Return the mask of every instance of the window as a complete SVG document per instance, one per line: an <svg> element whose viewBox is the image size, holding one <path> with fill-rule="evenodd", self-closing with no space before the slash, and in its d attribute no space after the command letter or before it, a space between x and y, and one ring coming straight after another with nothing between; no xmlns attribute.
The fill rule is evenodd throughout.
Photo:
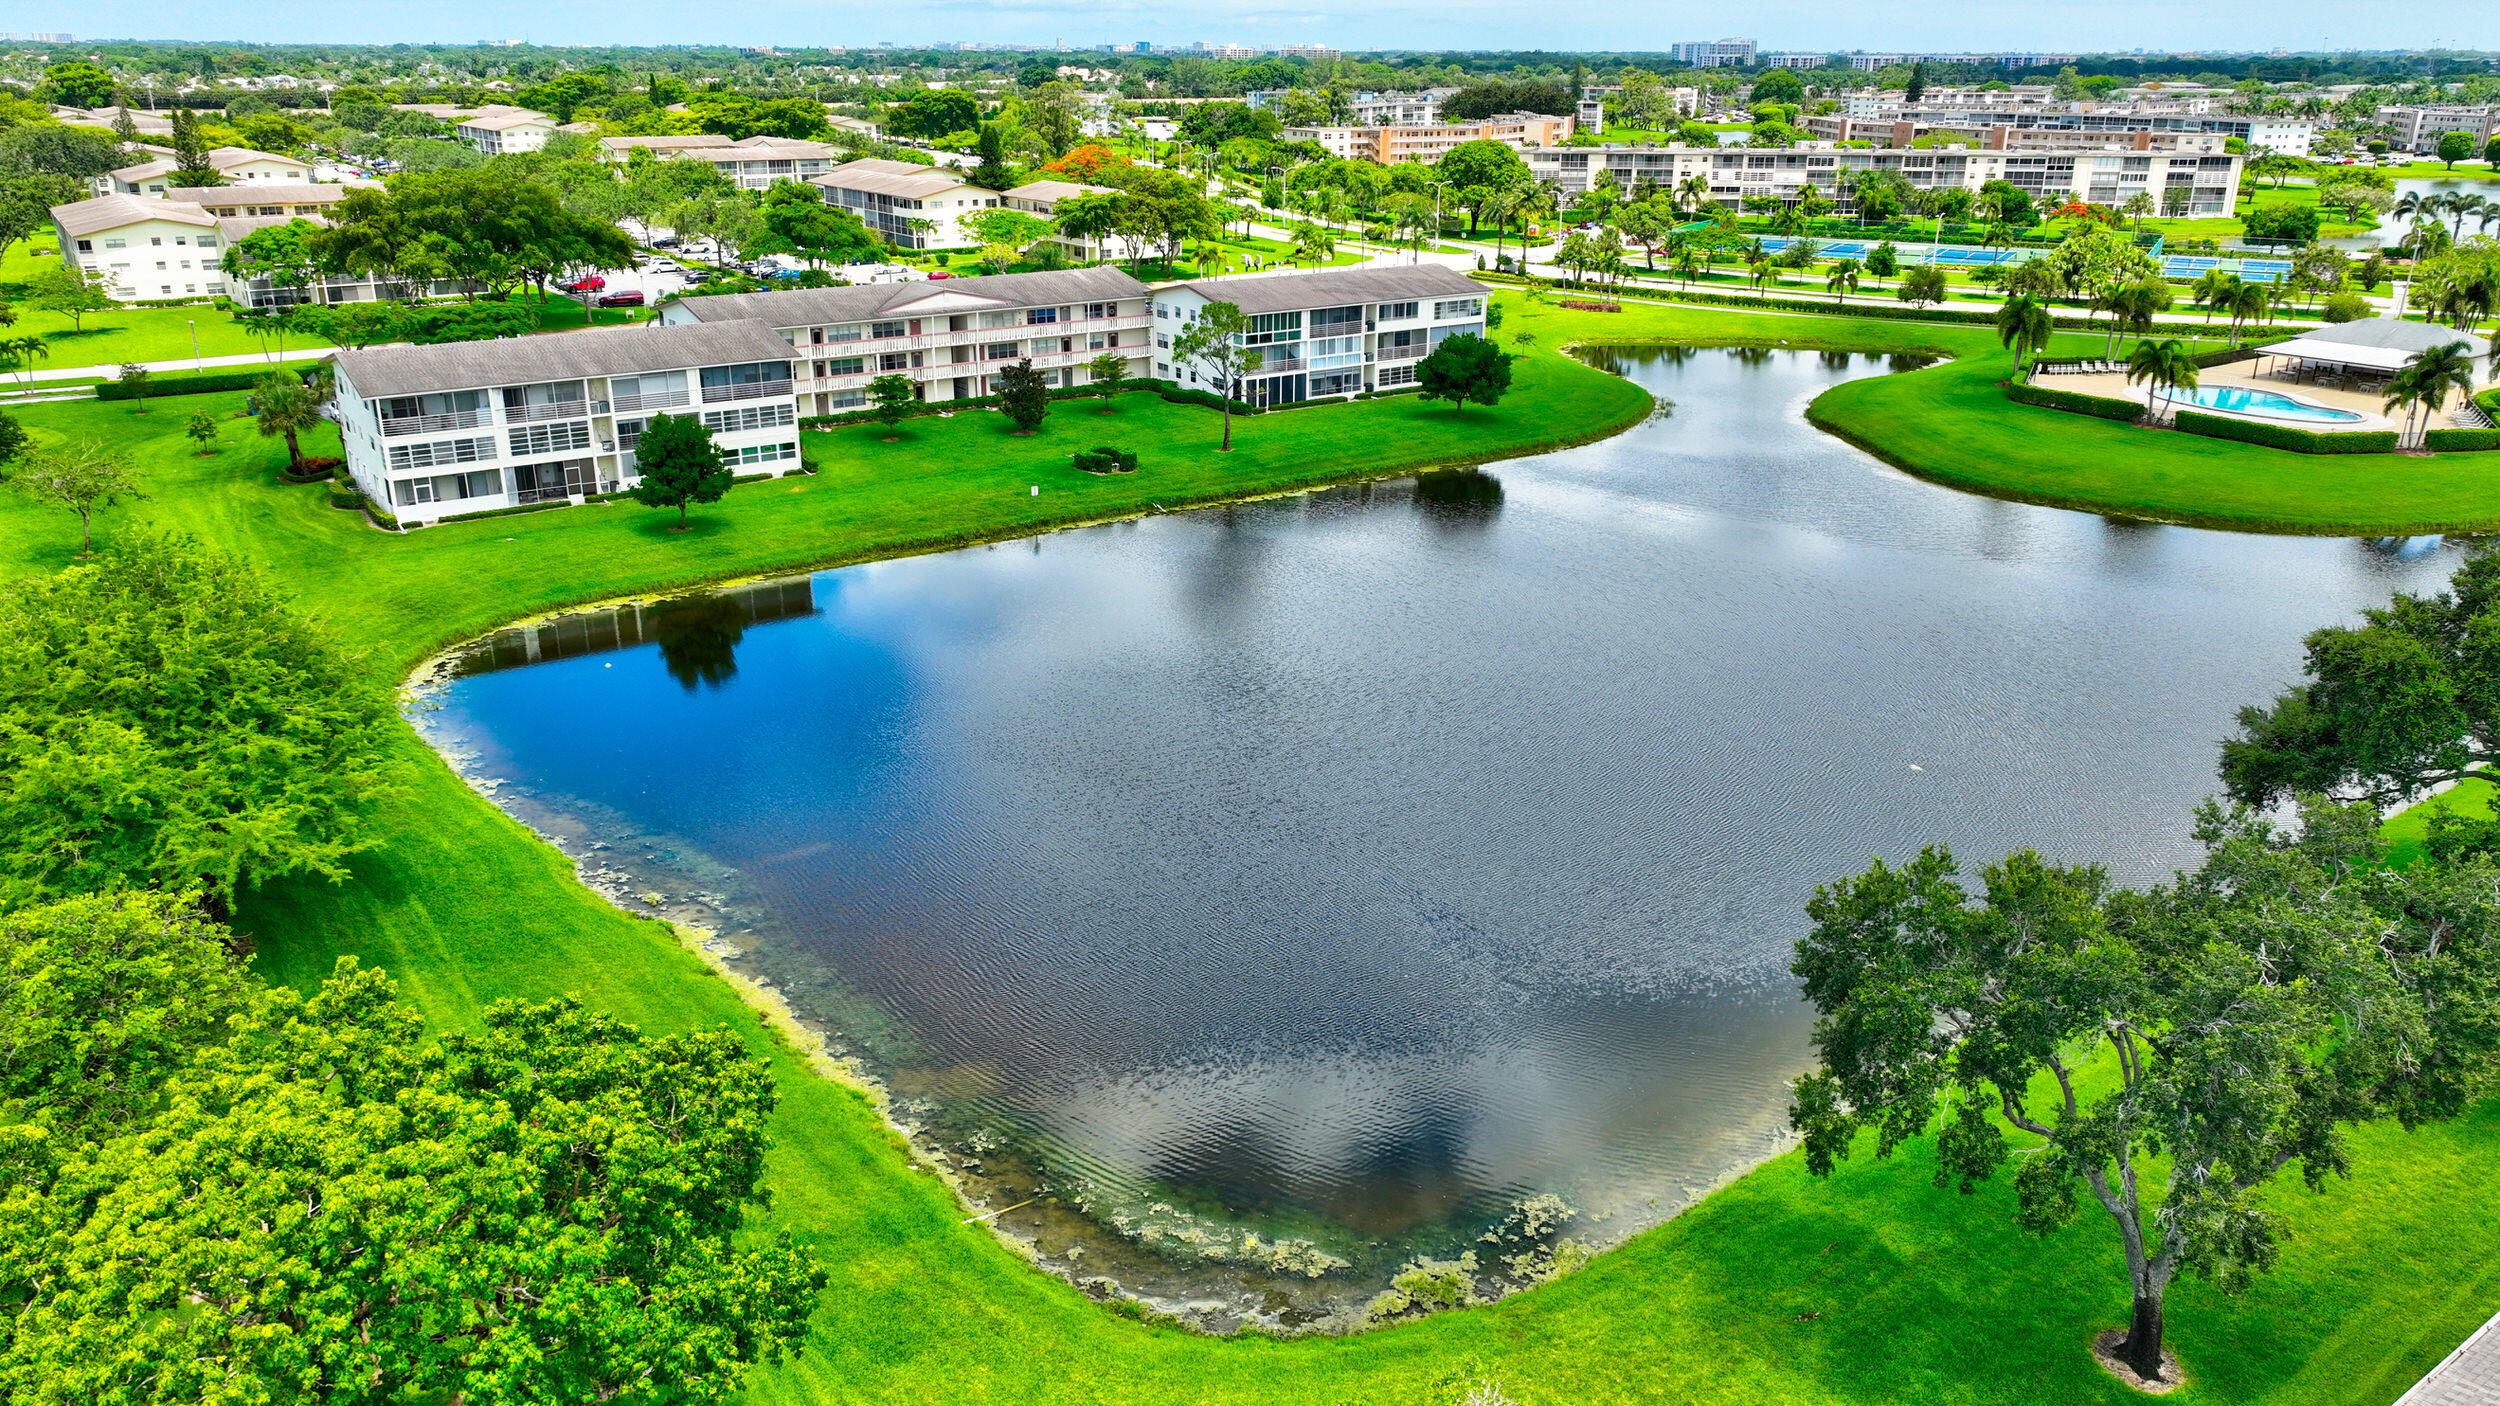
<svg viewBox="0 0 2500 1406"><path fill-rule="evenodd" d="M1434 305L1434 320L1440 320L1458 317L1470 317L1478 315L1482 308L1482 301L1479 297L1438 301Z"/></svg>
<svg viewBox="0 0 2500 1406"><path fill-rule="evenodd" d="M1119 316L1117 302L1097 302L1085 305L1083 316L1089 320Z"/></svg>
<svg viewBox="0 0 2500 1406"><path fill-rule="evenodd" d="M1396 303L1385 303L1379 306L1378 320L1383 322L1415 319L1419 312L1419 302L1410 300Z"/></svg>
<svg viewBox="0 0 2500 1406"><path fill-rule="evenodd" d="M794 442L744 447L735 450L735 461L740 467L795 459L799 457L798 445Z"/></svg>
<svg viewBox="0 0 2500 1406"><path fill-rule="evenodd" d="M828 410L836 410L859 407L866 404L867 397L864 388L830 392L821 399Z"/></svg>
<svg viewBox="0 0 2500 1406"><path fill-rule="evenodd" d="M1023 320L1017 313L1006 311L991 311L980 314L979 326L983 330L992 330L1020 325Z"/></svg>
<svg viewBox="0 0 2500 1406"><path fill-rule="evenodd" d="M863 327L857 324L846 324L823 329L821 340L829 342L846 342L860 340L863 335Z"/></svg>
<svg viewBox="0 0 2500 1406"><path fill-rule="evenodd" d="M1361 390L1361 374L1358 369L1324 374L1314 374L1308 380L1308 394L1314 396L1346 394Z"/></svg>
<svg viewBox="0 0 2500 1406"><path fill-rule="evenodd" d="M1155 339L1155 345L1160 349L1168 349L1171 344L1171 340L1168 336L1162 335L1158 335Z"/></svg>
<svg viewBox="0 0 2500 1406"><path fill-rule="evenodd" d="M858 374L864 370L865 361L863 357L831 358L816 364L816 373L821 376L838 376Z"/></svg>
<svg viewBox="0 0 2500 1406"><path fill-rule="evenodd" d="M511 452L517 456L586 450L591 442L587 424L576 422L511 427L507 432Z"/></svg>
<svg viewBox="0 0 2500 1406"><path fill-rule="evenodd" d="M705 425L716 432L723 432L787 426L794 423L795 413L791 404L775 402L763 405L748 405L717 411L705 411L701 417Z"/></svg>
<svg viewBox="0 0 2500 1406"><path fill-rule="evenodd" d="M1410 384L1416 380L1417 367L1411 362L1380 366L1375 383L1381 387Z"/></svg>
<svg viewBox="0 0 2500 1406"><path fill-rule="evenodd" d="M909 353L885 353L878 356L878 369L882 372L891 372L908 370L911 365L911 357Z"/></svg>
<svg viewBox="0 0 2500 1406"><path fill-rule="evenodd" d="M608 391L617 409L646 409L685 404L686 398L686 381L682 370L610 377Z"/></svg>
<svg viewBox="0 0 2500 1406"><path fill-rule="evenodd" d="M982 348L982 360L999 360L1014 359L1019 356L1019 343L1015 342L985 344Z"/></svg>
<svg viewBox="0 0 2500 1406"><path fill-rule="evenodd" d="M1167 378L1172 374L1169 363L1156 362L1156 376Z"/></svg>
<svg viewBox="0 0 2500 1406"><path fill-rule="evenodd" d="M212 236L202 236L196 242L198 247L202 249L212 249L219 246L219 238Z"/></svg>
<svg viewBox="0 0 2500 1406"><path fill-rule="evenodd" d="M754 362L701 368L701 385L707 388L736 385L762 384L789 379L789 368L787 362Z"/></svg>
<svg viewBox="0 0 2500 1406"><path fill-rule="evenodd" d="M558 406L583 406L586 402L586 382L572 381L507 387L502 390L502 400L507 412L518 412L539 407Z"/></svg>
<svg viewBox="0 0 2500 1406"><path fill-rule="evenodd" d="M903 321L881 321L870 325L870 337L879 339L905 336L907 333L907 323Z"/></svg>
<svg viewBox="0 0 2500 1406"><path fill-rule="evenodd" d="M394 472L487 460L495 458L495 444L491 437L474 438L404 446L391 446L389 453L389 468Z"/></svg>
<svg viewBox="0 0 2500 1406"><path fill-rule="evenodd" d="M164 243L162 237L151 236L150 239L151 246L160 246Z"/></svg>
<svg viewBox="0 0 2500 1406"><path fill-rule="evenodd" d="M1028 310L1025 319L1028 325L1055 324L1059 319L1059 310L1055 307L1041 307Z"/></svg>
<svg viewBox="0 0 2500 1406"><path fill-rule="evenodd" d="M107 249L120 249L126 247L126 240L109 238L104 241L103 247Z"/></svg>

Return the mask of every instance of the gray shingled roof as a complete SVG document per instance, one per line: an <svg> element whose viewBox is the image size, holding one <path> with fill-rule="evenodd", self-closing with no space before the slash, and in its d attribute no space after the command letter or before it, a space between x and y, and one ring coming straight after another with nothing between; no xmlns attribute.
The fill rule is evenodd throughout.
<svg viewBox="0 0 2500 1406"><path fill-rule="evenodd" d="M1485 295L1487 288L1440 264L1402 267L1327 270L1186 283L1179 285L1212 301L1232 302L1248 315L1386 301Z"/></svg>
<svg viewBox="0 0 2500 1406"><path fill-rule="evenodd" d="M764 322L744 321L666 326L654 323L619 328L587 329L507 339L340 351L334 359L342 378L361 397L395 396L756 361L788 361L793 348Z"/></svg>
<svg viewBox="0 0 2500 1406"><path fill-rule="evenodd" d="M79 237L153 220L212 228L217 222L196 204L117 193L52 207L49 214L69 236Z"/></svg>
<svg viewBox="0 0 2500 1406"><path fill-rule="evenodd" d="M780 291L686 298L673 306L705 323L751 318L779 327L817 326L863 321L931 299L959 295L982 299L1000 308L1025 307L1146 298L1149 289L1126 272L1105 265L1086 269Z"/></svg>
<svg viewBox="0 0 2500 1406"><path fill-rule="evenodd" d="M2397 1400L2396 1406L2500 1406L2500 1315L2488 1321L2453 1352Z"/></svg>
<svg viewBox="0 0 2500 1406"><path fill-rule="evenodd" d="M355 180L340 183L250 184L209 187L168 187L163 198L208 206L323 203L335 203L355 189L383 189L379 181Z"/></svg>
<svg viewBox="0 0 2500 1406"><path fill-rule="evenodd" d="M812 183L830 189L852 190L918 199L970 184L962 174L950 167L921 166L872 158L851 161L810 179Z"/></svg>

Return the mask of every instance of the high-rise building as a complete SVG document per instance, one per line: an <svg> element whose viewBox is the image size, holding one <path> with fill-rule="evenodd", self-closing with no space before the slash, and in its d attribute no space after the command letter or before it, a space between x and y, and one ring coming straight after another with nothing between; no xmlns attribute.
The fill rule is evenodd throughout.
<svg viewBox="0 0 2500 1406"><path fill-rule="evenodd" d="M1711 41L1697 41L1674 44L1669 47L1670 57L1694 67L1746 66L1754 61L1758 46L1754 39L1730 37Z"/></svg>

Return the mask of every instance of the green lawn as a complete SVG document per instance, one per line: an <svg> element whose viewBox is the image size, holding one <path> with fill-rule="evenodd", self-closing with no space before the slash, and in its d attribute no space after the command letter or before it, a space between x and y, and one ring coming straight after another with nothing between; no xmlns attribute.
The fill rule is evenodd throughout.
<svg viewBox="0 0 2500 1406"><path fill-rule="evenodd" d="M1212 1340L1117 1315L1018 1261L907 1158L860 1095L816 1075L660 925L620 914L573 881L567 862L469 791L410 734L406 785L348 883L281 882L245 896L237 913L270 977L305 984L349 953L388 968L437 1025L459 1026L493 998L569 992L654 1031L726 1024L773 1058L780 1086L769 1217L823 1254L833 1273L803 1362L764 1374L751 1394L757 1402L1403 1404L1471 1358L1528 1403L2114 1403L2134 1399L2085 1357L2089 1335L2122 1320L2126 1302L2114 1235L2090 1219L2041 1243L2015 1233L2005 1183L1966 1198L1931 1186L1921 1145L1816 1184L1786 1155L1571 1278L1495 1306L1345 1340ZM738 487L683 537L663 530L673 515L627 506L580 508L390 535L326 505L323 489L277 486L278 447L231 418L218 455L193 457L180 429L194 406L230 413L238 398L28 406L20 415L41 437L99 437L128 449L152 497L103 516L105 537L144 520L182 527L249 557L391 678L441 642L562 603L820 562L848 560L1169 504L1505 453L1618 430L1650 412L1647 394L1557 354L1566 340L1648 339L1955 353L1955 366L1852 385L1896 386L1986 419L1951 434L2009 443L2003 414L2050 415L1963 397L2003 367L1986 329L1639 306L1612 317L1531 307L1511 295L1503 336L1534 335L1511 400L1459 414L1409 398L1294 411L1236 422L1236 452L1218 456L1214 414L1132 394L1112 416L1060 402L1039 435L1016 439L994 413L912 421L892 446L872 427L809 436L821 475ZM2280 1270L2238 1301L2186 1284L2172 1297L2172 1338L2193 1379L2174 1401L2378 1406L2446 1352L2500 1299L2500 1109L2416 1134L2372 1128L2355 1139L2356 1179L2315 1196L2289 1186L2274 1196L2294 1234ZM77 541L70 516L0 496L0 575L59 567ZM1105 441L1143 453L1136 476L1098 480L1067 469L1065 452ZM2025 456L2064 453L2063 418L2019 426ZM1879 397L1870 412L1896 440L1937 431Z"/></svg>

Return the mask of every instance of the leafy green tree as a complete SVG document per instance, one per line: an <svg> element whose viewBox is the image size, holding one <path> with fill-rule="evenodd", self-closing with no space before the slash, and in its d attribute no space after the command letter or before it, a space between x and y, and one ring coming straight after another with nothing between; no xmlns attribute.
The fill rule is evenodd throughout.
<svg viewBox="0 0 2500 1406"><path fill-rule="evenodd" d="M1490 140L1477 140L1454 145L1436 164L1435 177L1448 183L1448 197L1469 214L1469 238L1475 238L1481 218L1523 177L1531 176L1525 160L1508 145Z"/></svg>
<svg viewBox="0 0 2500 1406"><path fill-rule="evenodd" d="M1754 81L1747 99L1749 107L1757 113L1767 104L1798 104L1804 102L1805 94L1803 82L1794 71L1784 69L1774 69L1760 75Z"/></svg>
<svg viewBox="0 0 2500 1406"><path fill-rule="evenodd" d="M0 481L5 481L9 473L33 451L33 438L16 419L4 411L0 411Z"/></svg>
<svg viewBox="0 0 2500 1406"><path fill-rule="evenodd" d="M2321 223L2317 205L2277 202L2254 206L2242 219L2246 238L2299 245L2314 241Z"/></svg>
<svg viewBox="0 0 2500 1406"><path fill-rule="evenodd" d="M105 174L130 162L110 133L52 123L25 123L0 129L0 174L12 177L47 175L67 177L81 181Z"/></svg>
<svg viewBox="0 0 2500 1406"><path fill-rule="evenodd" d="M1016 434L1026 435L1032 434L1049 414L1048 381L1044 373L1033 366L1029 356L1002 368L995 375L996 391L1003 411L1017 426Z"/></svg>
<svg viewBox="0 0 2500 1406"><path fill-rule="evenodd" d="M2461 131L2444 132L2438 139L2436 154L2446 168L2452 170L2455 163L2460 160L2468 159L2474 153L2474 140L2471 134Z"/></svg>
<svg viewBox="0 0 2500 1406"><path fill-rule="evenodd" d="M133 414L145 414L145 393L152 373L144 365L134 362L121 365L115 378L116 384L127 389L134 404Z"/></svg>
<svg viewBox="0 0 2500 1406"><path fill-rule="evenodd" d="M2381 1117L2416 1123L2455 1115L2490 1083L2497 1026L2482 1014L2500 976L2500 871L2487 860L2420 880L2386 870L2373 809L2307 802L2298 832L2282 832L2255 811L2205 806L2196 827L2208 855L2199 870L2145 893L2118 892L2098 866L2058 867L2027 851L1981 870L1981 892L1966 892L1942 848L1817 889L1793 967L1819 1016L1812 1039L1821 1067L1796 1081L1791 1111L1812 1174L1830 1178L1869 1128L1880 1158L1935 1124L1936 1183L1971 1191L2015 1160L2016 1223L2044 1237L2076 1219L2085 1193L2119 1228L2134 1311L2116 1351L2142 1380L2164 1378L2165 1291L2182 1271L2236 1292L2277 1263L2283 1235L2265 1188L2294 1161L2311 1190L2352 1172L2345 1129Z"/></svg>
<svg viewBox="0 0 2500 1406"><path fill-rule="evenodd" d="M714 443L711 430L694 415L671 416L662 414L649 417L635 449L639 478L631 490L634 500L646 506L678 507L681 521L672 531L686 532L688 504L717 502L731 485L735 476L722 449Z"/></svg>
<svg viewBox="0 0 2500 1406"><path fill-rule="evenodd" d="M1943 269L1933 265L1921 265L1906 270L1896 288L1896 298L1914 306L1940 304L1948 297L1948 280Z"/></svg>
<svg viewBox="0 0 2500 1406"><path fill-rule="evenodd" d="M977 165L968 178L971 184L993 191L1003 191L1015 185L1015 171L1004 153L1004 135L998 122L984 122L978 130L976 143Z"/></svg>
<svg viewBox="0 0 2500 1406"><path fill-rule="evenodd" d="M1241 379L1264 364L1264 351L1243 344L1251 322L1235 303L1218 301L1204 304L1173 340L1172 348L1174 365L1192 367L1212 381L1221 407L1223 430L1219 452L1229 452L1231 411L1241 388Z"/></svg>
<svg viewBox="0 0 2500 1406"><path fill-rule="evenodd" d="M41 89L51 101L67 106L91 109L113 105L119 85L109 72L89 61L76 60L54 64L45 69Z"/></svg>
<svg viewBox="0 0 2500 1406"><path fill-rule="evenodd" d="M0 1382L14 1396L132 1402L285 1398L338 1403L584 1401L715 1404L735 1399L747 1367L797 1349L825 1274L787 1237L745 1238L745 1206L758 1202L773 1091L765 1066L727 1030L651 1039L568 1001L488 1006L478 1030L428 1042L381 975L346 959L314 995L265 987L233 1021L235 1036L207 1047L167 1082L163 1109L143 1128L67 1153L46 1186L22 1184L7 1197L8 1224L41 1227L0 1245L11 1280L45 1286L16 1316Z"/></svg>
<svg viewBox="0 0 2500 1406"><path fill-rule="evenodd" d="M1116 413L1116 407L1112 402L1121 392L1129 376L1129 359L1125 353L1115 350L1107 350L1086 362L1090 383L1104 402L1101 412L1105 414Z"/></svg>
<svg viewBox="0 0 2500 1406"><path fill-rule="evenodd" d="M145 498L124 460L97 441L76 441L36 451L8 470L7 481L30 496L57 502L80 517L82 534L81 558L93 555L91 519L95 511L117 505L121 500Z"/></svg>
<svg viewBox="0 0 2500 1406"><path fill-rule="evenodd" d="M34 274L29 285L30 300L37 308L62 314L72 320L74 333L83 332L83 316L111 310L116 304L101 282L64 259L46 266Z"/></svg>
<svg viewBox="0 0 2500 1406"><path fill-rule="evenodd" d="M891 109L885 124L887 130L902 136L932 139L972 129L980 122L978 106L970 94L957 89L922 89Z"/></svg>
<svg viewBox="0 0 2500 1406"><path fill-rule="evenodd" d="M183 538L139 534L111 546L90 569L20 579L0 594L0 908L128 886L196 891L222 903L242 884L296 872L344 878L346 857L367 844L364 823L395 777L393 699L239 561Z"/></svg>
<svg viewBox="0 0 2500 1406"><path fill-rule="evenodd" d="M872 408L872 415L890 431L897 427L908 411L918 400L919 393L916 383L907 375L897 372L877 376L867 384L866 393ZM894 442L900 438L898 434L890 433L883 437L885 442Z"/></svg>
<svg viewBox="0 0 2500 1406"><path fill-rule="evenodd" d="M1579 96L1556 83L1535 80L1497 81L1471 82L1442 102L1441 113L1445 121L1477 121L1504 113L1523 112L1559 116L1575 115Z"/></svg>
<svg viewBox="0 0 2500 1406"><path fill-rule="evenodd" d="M1447 400L1455 411L1471 401L1483 406L1493 406L1511 386L1513 357L1499 351L1494 342L1472 333L1449 336L1417 363L1416 378L1423 400Z"/></svg>
<svg viewBox="0 0 2500 1406"><path fill-rule="evenodd" d="M255 986L224 931L178 896L144 890L78 897L0 915L0 1045L11 1057L0 1065L0 1102L11 1118L37 1124L64 1141L90 1141L145 1121L156 1107L160 1090L200 1046L221 1042Z"/></svg>
<svg viewBox="0 0 2500 1406"><path fill-rule="evenodd" d="M1898 272L1900 267L1897 249L1891 241L1887 240L1876 245L1866 256L1864 266L1867 273L1875 278L1891 278Z"/></svg>
<svg viewBox="0 0 2500 1406"><path fill-rule="evenodd" d="M323 409L331 397L334 384L326 367L315 373L309 381L296 373L279 371L264 377L253 386L252 407L259 435L266 437L282 437L287 445L290 476L303 477L304 461L299 440L300 435L318 428L324 422Z"/></svg>
<svg viewBox="0 0 2500 1406"><path fill-rule="evenodd" d="M300 218L259 229L229 243L220 260L222 269L231 278L241 282L265 280L275 289L302 289L321 279L323 269L310 241L320 227L312 221Z"/></svg>
<svg viewBox="0 0 2500 1406"><path fill-rule="evenodd" d="M187 108L177 108L172 119L172 131L168 140L173 150L174 169L170 178L174 184L186 187L216 187L224 184L224 179L207 158L209 143L200 133L196 116Z"/></svg>
<svg viewBox="0 0 2500 1406"><path fill-rule="evenodd" d="M215 452L218 433L218 421L206 412L194 412L186 422L185 433L198 447L195 454L204 456Z"/></svg>
<svg viewBox="0 0 2500 1406"><path fill-rule="evenodd" d="M84 199L86 193L73 177L37 172L12 173L0 169L0 258L17 244L51 228L50 208Z"/></svg>
<svg viewBox="0 0 2500 1406"><path fill-rule="evenodd" d="M779 181L765 195L760 213L764 228L781 245L820 266L826 262L853 263L874 257L884 245L856 214L823 202L816 186L796 181Z"/></svg>

